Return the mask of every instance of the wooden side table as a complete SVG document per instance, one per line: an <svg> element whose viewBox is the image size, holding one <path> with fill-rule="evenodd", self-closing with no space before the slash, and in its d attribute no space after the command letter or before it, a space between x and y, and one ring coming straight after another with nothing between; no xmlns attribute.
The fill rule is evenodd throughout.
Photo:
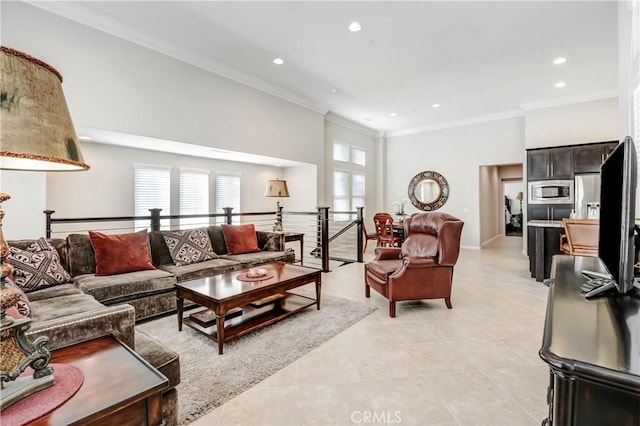
<svg viewBox="0 0 640 426"><path fill-rule="evenodd" d="M284 240L286 244L286 242L299 241L300 243L300 251L301 255L299 261L301 265L303 265L304 251L303 246L304 248L304 233L300 233L286 232L284 235ZM295 261L298 262L298 260Z"/></svg>
<svg viewBox="0 0 640 426"><path fill-rule="evenodd" d="M169 385L168 379L160 373L132 350L111 336L106 336L57 350L52 352L52 362L69 364L77 367L84 373L84 382L76 394L58 408L35 420L31 425L91 424L96 425L162 425L162 393Z"/></svg>

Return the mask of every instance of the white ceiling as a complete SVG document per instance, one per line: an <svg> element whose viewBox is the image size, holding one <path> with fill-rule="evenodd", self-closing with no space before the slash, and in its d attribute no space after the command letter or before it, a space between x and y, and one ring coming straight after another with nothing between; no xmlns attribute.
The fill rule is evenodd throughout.
<svg viewBox="0 0 640 426"><path fill-rule="evenodd" d="M66 17L132 41L321 112L331 112L378 131L399 134L496 117L518 115L528 108L616 96L618 84L617 1L499 1L495 2L423 1L355 1L259 2L237 1L82 1L78 2L39 2L33 4ZM346 28L351 21L359 21L364 28L355 34ZM567 57L567 64L553 66L552 61L559 56ZM286 64L278 66L271 62L274 57L282 57ZM556 89L553 85L560 80L567 82L564 89ZM439 109L431 108L434 103L442 104Z"/></svg>

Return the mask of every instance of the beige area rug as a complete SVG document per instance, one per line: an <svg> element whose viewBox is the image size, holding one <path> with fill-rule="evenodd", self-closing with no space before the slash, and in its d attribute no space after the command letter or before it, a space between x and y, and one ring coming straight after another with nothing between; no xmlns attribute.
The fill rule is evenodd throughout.
<svg viewBox="0 0 640 426"><path fill-rule="evenodd" d="M216 342L185 325L182 332L177 331L176 316L172 315L140 324L136 327L158 339L180 355L181 382L178 387L179 413L179 425L188 424L301 357L324 342L357 322L376 309L365 303L323 294L319 311L313 306L286 319L224 344L224 355L218 355Z"/></svg>

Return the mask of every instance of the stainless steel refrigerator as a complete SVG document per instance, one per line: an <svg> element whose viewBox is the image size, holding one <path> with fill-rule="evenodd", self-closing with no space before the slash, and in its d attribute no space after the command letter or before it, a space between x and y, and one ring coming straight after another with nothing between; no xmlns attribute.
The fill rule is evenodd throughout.
<svg viewBox="0 0 640 426"><path fill-rule="evenodd" d="M574 186L575 190L574 194L575 198L575 210L577 218L590 219L599 219L600 175L598 174L583 174L581 175L575 175L575 179Z"/></svg>

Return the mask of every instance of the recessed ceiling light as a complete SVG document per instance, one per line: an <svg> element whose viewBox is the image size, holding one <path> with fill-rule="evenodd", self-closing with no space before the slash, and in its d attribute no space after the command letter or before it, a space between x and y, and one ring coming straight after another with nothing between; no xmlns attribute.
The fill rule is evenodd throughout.
<svg viewBox="0 0 640 426"><path fill-rule="evenodd" d="M78 139L81 140L88 141L93 140L93 138L88 136L78 136Z"/></svg>
<svg viewBox="0 0 640 426"><path fill-rule="evenodd" d="M556 88L564 88L566 86L566 82L562 81L558 82L553 86Z"/></svg>
<svg viewBox="0 0 640 426"><path fill-rule="evenodd" d="M440 106L440 104L438 103L434 103L433 105L432 103L432 108L439 108Z"/></svg>
<svg viewBox="0 0 640 426"><path fill-rule="evenodd" d="M330 90L331 92L335 94L339 93L339 89L335 88L337 87L332 87Z"/></svg>
<svg viewBox="0 0 640 426"><path fill-rule="evenodd" d="M559 57L555 59L554 58L553 63L554 65L558 65L563 64L567 62L567 59L563 57Z"/></svg>
<svg viewBox="0 0 640 426"><path fill-rule="evenodd" d="M348 27L349 31L353 32L357 32L361 30L362 29L362 25L360 23L353 21L355 22L350 23Z"/></svg>
<svg viewBox="0 0 640 426"><path fill-rule="evenodd" d="M277 65L281 65L284 64L284 60L281 58L278 57L273 59L273 63Z"/></svg>
<svg viewBox="0 0 640 426"><path fill-rule="evenodd" d="M392 111L389 115L392 117L396 117L397 115L397 113L393 112Z"/></svg>

